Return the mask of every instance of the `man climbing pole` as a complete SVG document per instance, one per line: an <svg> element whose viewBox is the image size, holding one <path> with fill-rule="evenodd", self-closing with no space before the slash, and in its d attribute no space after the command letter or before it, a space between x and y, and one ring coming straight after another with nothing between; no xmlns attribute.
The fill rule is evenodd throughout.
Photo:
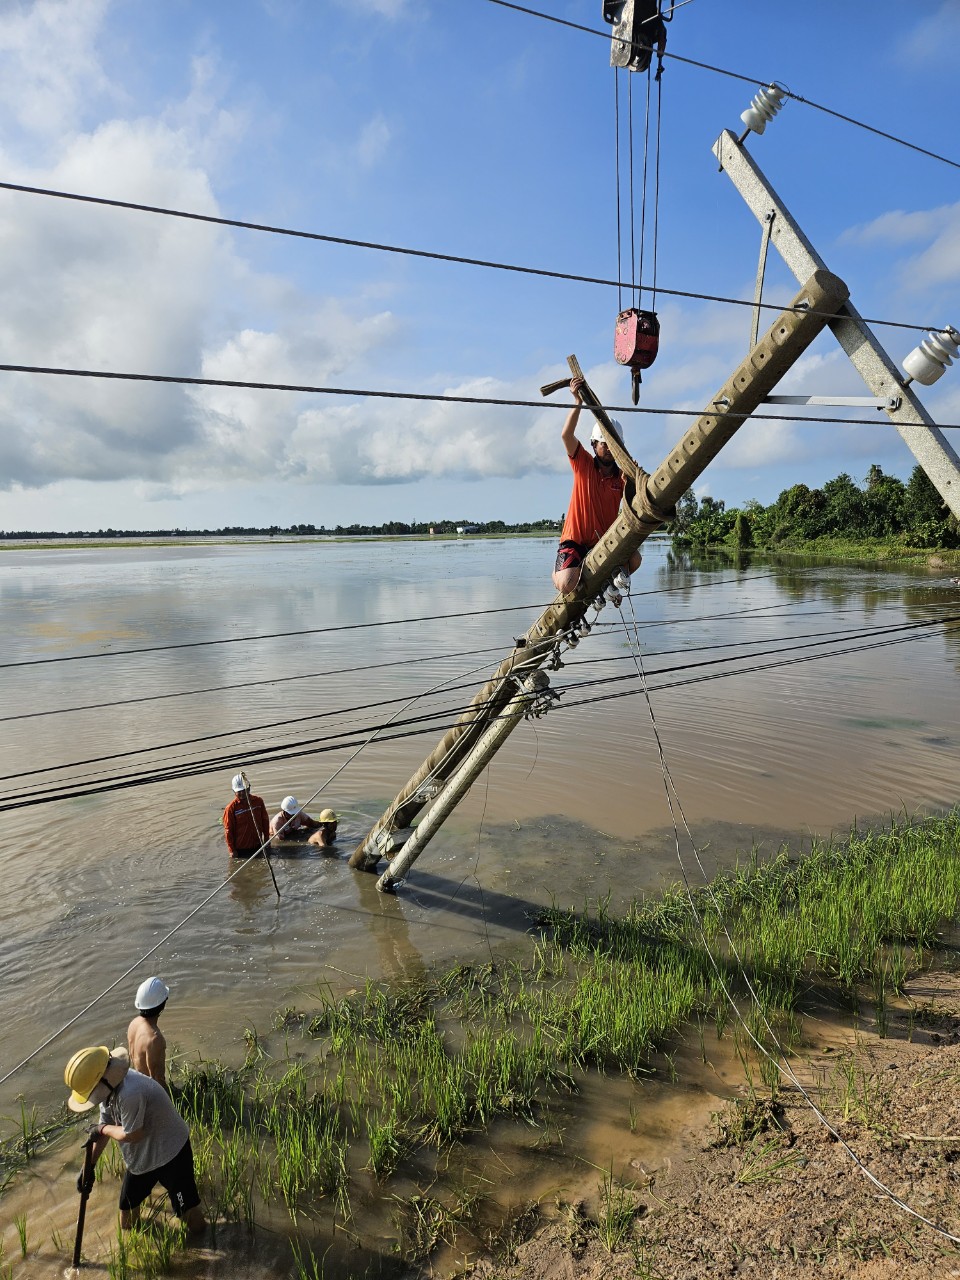
<svg viewBox="0 0 960 1280"><path fill-rule="evenodd" d="M559 592L568 594L576 589L580 579L583 560L616 518L624 490L624 480L598 426L594 426L590 441L595 455L590 457L577 438L576 429L581 409L580 392L584 379L575 377L569 382L576 404L567 417L560 435L575 476L553 574L553 582ZM629 577L641 564L640 552L634 552L618 575L615 583L622 591L629 587ZM611 420L622 444L623 438L619 424Z"/></svg>

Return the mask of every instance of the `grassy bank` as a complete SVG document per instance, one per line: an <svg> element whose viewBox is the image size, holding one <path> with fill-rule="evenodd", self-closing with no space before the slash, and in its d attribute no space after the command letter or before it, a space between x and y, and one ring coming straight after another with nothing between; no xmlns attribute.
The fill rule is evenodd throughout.
<svg viewBox="0 0 960 1280"><path fill-rule="evenodd" d="M905 540L894 538L843 539L834 537L822 537L806 541L788 542L759 553L776 558L783 556L808 556L820 559L862 563L900 563L949 569L960 569L960 549L926 549L912 546Z"/></svg>
<svg viewBox="0 0 960 1280"><path fill-rule="evenodd" d="M765 863L754 859L690 894L681 888L634 904L623 917L610 917L602 902L589 911L552 909L541 914L525 961L455 968L415 984L389 987L375 982L341 999L319 990L310 1007L282 1010L268 1035L246 1031L246 1060L238 1069L210 1061L179 1068L175 1081L179 1105L190 1125L204 1199L217 1241L267 1225L291 1236L295 1276L328 1276L388 1275L425 1260L443 1243L483 1240L485 1190L452 1177L452 1152L510 1121L541 1127L545 1143L566 1096L583 1088L596 1073L622 1073L636 1081L672 1071L670 1054L682 1030L697 1035L704 1059L712 1037L730 1037L750 1084L777 1092L777 1049L797 1047L805 1013L828 997L885 1031L888 1004L936 947L940 928L960 913L960 811L816 847L799 862L782 854ZM177 1235L165 1226L117 1243L110 1261L110 1275L159 1275L171 1266ZM100 1173L110 1183L121 1171L115 1148ZM7 1156L22 1164L36 1149L28 1143Z"/></svg>

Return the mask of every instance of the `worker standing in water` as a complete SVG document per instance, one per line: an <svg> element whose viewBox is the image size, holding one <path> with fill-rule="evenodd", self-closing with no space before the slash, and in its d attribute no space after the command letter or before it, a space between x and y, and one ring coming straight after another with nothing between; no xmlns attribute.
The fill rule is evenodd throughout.
<svg viewBox="0 0 960 1280"><path fill-rule="evenodd" d="M268 842L270 821L264 802L261 797L251 794L249 778L241 771L231 779L234 797L224 810L223 823L226 843L231 857L245 858L256 854Z"/></svg>
<svg viewBox="0 0 960 1280"><path fill-rule="evenodd" d="M130 1061L135 1070L155 1080L169 1092L165 1071L166 1041L157 1024L169 996L169 989L159 977L153 976L142 983L137 991L134 1004L138 1012L128 1026L127 1037Z"/></svg>

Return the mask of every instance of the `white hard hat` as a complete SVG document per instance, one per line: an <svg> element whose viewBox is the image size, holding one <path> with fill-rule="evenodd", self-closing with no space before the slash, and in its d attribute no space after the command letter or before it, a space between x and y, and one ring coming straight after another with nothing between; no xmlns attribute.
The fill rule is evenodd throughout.
<svg viewBox="0 0 960 1280"><path fill-rule="evenodd" d="M235 775L232 780L232 788L234 792L241 792L249 789L249 783L244 773L241 772Z"/></svg>
<svg viewBox="0 0 960 1280"><path fill-rule="evenodd" d="M289 795L282 800L281 805L281 810L287 814L294 815L300 811L300 807L295 796Z"/></svg>
<svg viewBox="0 0 960 1280"><path fill-rule="evenodd" d="M623 433L621 424L616 419L610 419L610 424L614 433L622 446L623 443ZM604 439L599 423L595 421L591 434L591 441L600 441Z"/></svg>
<svg viewBox="0 0 960 1280"><path fill-rule="evenodd" d="M135 1007L140 1011L155 1009L164 1003L169 995L169 989L159 977L153 976L143 982L138 989L135 998Z"/></svg>

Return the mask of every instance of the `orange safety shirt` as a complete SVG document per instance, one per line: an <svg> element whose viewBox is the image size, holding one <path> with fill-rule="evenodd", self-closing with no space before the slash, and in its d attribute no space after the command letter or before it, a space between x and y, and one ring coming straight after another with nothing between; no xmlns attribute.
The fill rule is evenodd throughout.
<svg viewBox="0 0 960 1280"><path fill-rule="evenodd" d="M578 442L576 452L568 457L574 473L574 482L560 541L572 541L591 549L616 518L624 488L624 478L617 469L611 475L603 474L596 461Z"/></svg>
<svg viewBox="0 0 960 1280"><path fill-rule="evenodd" d="M258 849L268 836L270 820L264 802L259 796L236 794L223 812L223 824L227 846L231 853L248 852Z"/></svg>

